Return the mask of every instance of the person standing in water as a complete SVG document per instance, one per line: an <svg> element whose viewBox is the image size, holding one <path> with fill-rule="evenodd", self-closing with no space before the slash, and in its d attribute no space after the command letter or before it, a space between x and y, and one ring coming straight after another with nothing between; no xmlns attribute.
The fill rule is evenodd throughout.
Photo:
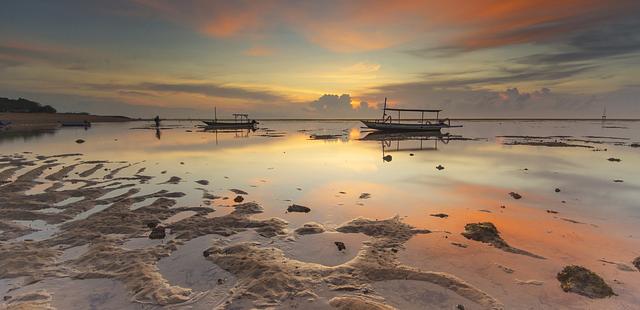
<svg viewBox="0 0 640 310"><path fill-rule="evenodd" d="M157 116L154 118L155 124L155 125L157 128L160 127L160 120L159 116Z"/></svg>

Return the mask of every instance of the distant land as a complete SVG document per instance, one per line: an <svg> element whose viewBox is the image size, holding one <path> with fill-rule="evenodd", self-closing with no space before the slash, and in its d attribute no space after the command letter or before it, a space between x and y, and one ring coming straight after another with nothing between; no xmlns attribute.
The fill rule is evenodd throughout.
<svg viewBox="0 0 640 310"><path fill-rule="evenodd" d="M48 105L43 105L37 102L22 98L14 99L0 97L0 121L6 122L7 121L11 123L11 127L15 129L44 128L50 128L58 126L60 122L80 122L84 121L93 122L126 122L134 119L123 116L113 116L93 115L86 113L57 113L56 109Z"/></svg>

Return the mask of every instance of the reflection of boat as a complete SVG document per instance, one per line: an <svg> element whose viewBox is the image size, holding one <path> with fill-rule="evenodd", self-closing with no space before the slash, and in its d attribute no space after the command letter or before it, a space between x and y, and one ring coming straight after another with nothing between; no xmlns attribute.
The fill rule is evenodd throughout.
<svg viewBox="0 0 640 310"><path fill-rule="evenodd" d="M459 137L457 136L453 136L448 133L444 133L437 131L417 131L413 132L409 131L372 131L359 140L369 141L406 140L421 140L438 139L442 140L444 139L448 140L452 137Z"/></svg>
<svg viewBox="0 0 640 310"><path fill-rule="evenodd" d="M360 120L364 125L370 128L383 131L439 131L443 128L463 127L460 125L451 125L449 119L439 119L439 113L443 110L417 109L409 109L387 108L386 99L385 97L382 119L370 121L366 120ZM400 113L403 112L421 112L421 118L419 122L415 123L401 122ZM393 122L392 116L387 114L387 111L397 111L398 115L397 122ZM425 119L425 113L435 113L436 115L435 119Z"/></svg>
<svg viewBox="0 0 640 310"><path fill-rule="evenodd" d="M217 113L214 112L214 120L206 120L202 122L206 124L208 129L256 129L258 122L254 120L249 120L248 114L233 114L234 118L233 122L227 121L229 122L219 121L217 119Z"/></svg>
<svg viewBox="0 0 640 310"><path fill-rule="evenodd" d="M91 127L91 123L87 121L67 121L65 122L60 122L61 126L68 127Z"/></svg>
<svg viewBox="0 0 640 310"><path fill-rule="evenodd" d="M383 160L387 162L391 161L392 157L386 153L397 152L435 151L438 151L438 143L447 144L452 140L465 140L461 135L452 135L448 133L442 133L438 131L415 131L411 132L403 131L374 131L369 133L359 140L366 141L379 141L381 144L383 156ZM401 141L404 141L404 146L401 147ZM433 146L429 141L433 141Z"/></svg>

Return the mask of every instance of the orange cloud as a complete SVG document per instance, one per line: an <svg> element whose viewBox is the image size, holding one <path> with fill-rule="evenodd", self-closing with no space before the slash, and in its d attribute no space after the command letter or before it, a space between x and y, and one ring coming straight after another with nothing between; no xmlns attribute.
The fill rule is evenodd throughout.
<svg viewBox="0 0 640 310"><path fill-rule="evenodd" d="M274 51L272 48L261 46L254 46L242 52L244 55L249 56L257 57L273 55Z"/></svg>
<svg viewBox="0 0 640 310"><path fill-rule="evenodd" d="M188 24L204 34L214 37L228 38L242 36L269 36L278 31L281 25L299 33L313 43L335 52L357 52L386 48L426 37L441 36L439 44L469 49L476 49L537 41L563 34L621 13L639 5L637 1L621 0L614 3L594 0L546 0L530 1L524 0L502 1L488 0L466 1L459 0L435 1L408 0L402 1L363 0L359 1L320 1L316 2L267 0L263 1L211 1L197 0L177 3L166 0L153 1L147 0L135 0L142 6L170 19Z"/></svg>

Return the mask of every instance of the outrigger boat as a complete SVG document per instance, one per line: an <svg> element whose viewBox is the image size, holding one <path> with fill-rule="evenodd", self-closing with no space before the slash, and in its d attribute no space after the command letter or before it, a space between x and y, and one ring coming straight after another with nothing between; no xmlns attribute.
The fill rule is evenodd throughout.
<svg viewBox="0 0 640 310"><path fill-rule="evenodd" d="M201 121L206 124L206 129L255 129L258 123L256 120L251 120L248 118L248 114L231 114L234 116L234 120L235 121L231 122L217 121L217 113L214 107L214 120L207 120Z"/></svg>
<svg viewBox="0 0 640 310"><path fill-rule="evenodd" d="M91 123L88 121L62 121L64 122L60 122L61 126L66 127L84 127L86 128L91 127Z"/></svg>
<svg viewBox="0 0 640 310"><path fill-rule="evenodd" d="M361 120L362 123L369 128L378 130L387 131L439 131L444 128L463 127L460 125L451 125L449 118L443 119L439 119L439 113L443 110L423 109L411 109L387 108L386 97L383 108L383 114L381 119L372 121L366 120ZM401 122L400 116L401 112L421 112L420 122L416 123ZM392 116L387 114L387 111L398 111L397 123L393 121ZM436 115L435 119L425 119L425 113L435 113Z"/></svg>

